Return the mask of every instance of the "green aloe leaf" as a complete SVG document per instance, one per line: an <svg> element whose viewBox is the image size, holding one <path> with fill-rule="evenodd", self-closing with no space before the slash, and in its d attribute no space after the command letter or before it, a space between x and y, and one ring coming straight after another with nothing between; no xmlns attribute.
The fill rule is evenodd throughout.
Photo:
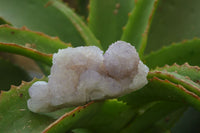
<svg viewBox="0 0 200 133"><path fill-rule="evenodd" d="M1 43L0 41L0 51L5 52L13 53L22 55L33 59L37 61L39 61L46 64L50 66L52 65L52 55L50 54L45 54L33 49L24 47L13 43Z"/></svg>
<svg viewBox="0 0 200 133"><path fill-rule="evenodd" d="M76 13L72 11L69 7L58 1L53 1L55 2L52 2L53 7L55 7L64 15L70 20L75 27L76 29L80 34L83 39L84 39L85 43L84 45L84 43L80 44L82 45L93 46L93 45L98 47L102 49L102 47L100 43L96 38L94 35L87 26Z"/></svg>
<svg viewBox="0 0 200 133"><path fill-rule="evenodd" d="M60 49L69 47L70 45L63 42L57 38L48 36L40 32L35 32L30 30L25 27L24 27L20 29L16 28L7 25L3 25L1 26L0 27L0 42L7 43L13 43L29 48L36 49L36 50L47 54L51 54L57 52L59 48Z"/></svg>
<svg viewBox="0 0 200 133"><path fill-rule="evenodd" d="M200 67L196 66L191 66L187 63L186 63L182 65L173 64L172 66L166 65L163 67L158 68L157 66L156 70L161 71L175 72L183 76L185 76L190 79L194 82L199 83L200 81L199 82L200 78Z"/></svg>
<svg viewBox="0 0 200 133"><path fill-rule="evenodd" d="M150 53L153 49L153 51L160 49L163 45L169 45L173 43L174 42L179 42L183 40L193 39L195 37L200 37L200 18L200 14L199 9L200 1L198 0L189 1L187 0L160 0L158 7L153 19L151 28L149 33L148 38L146 53Z"/></svg>
<svg viewBox="0 0 200 133"><path fill-rule="evenodd" d="M169 101L181 103L192 106L197 109L200 110L200 98L199 96L183 87L182 85L173 83L166 79L164 80L160 79L156 77L152 74L152 76L150 72L149 76L149 82L145 87L133 93L131 93L127 95L120 98L119 99L126 103L135 107L139 107L142 105L150 103L156 101ZM150 78L150 77L154 77L152 78Z"/></svg>
<svg viewBox="0 0 200 133"><path fill-rule="evenodd" d="M51 36L58 36L65 42L73 44L73 46L79 46L84 44L84 41L81 36L79 32L69 18L65 17L67 16L57 8L55 6L51 6L52 3L47 0L24 0L19 2L17 1L11 0L7 1L3 0L0 0L0 17L2 17L6 20L10 22L13 26L20 28L20 27L25 26L34 31L39 31L47 34Z"/></svg>
<svg viewBox="0 0 200 133"><path fill-rule="evenodd" d="M185 77L190 71L194 72L194 71L198 72L198 67L192 67L187 64L181 66L175 65L171 66L167 66L163 68L159 68L155 71L150 72L148 77L150 82L147 86L142 89L122 97L118 99L126 102L134 107L140 107L145 104L150 105L152 102L157 102L148 109L146 111L142 110L142 115L136 116L131 125L124 129L124 133L133 132L168 132L178 119L185 110L188 105L184 103L188 103L191 106L195 107L196 109L200 110L200 99L199 95L200 89L200 85L196 84L189 79ZM167 102L171 101L172 104L174 104L175 109L169 110L171 105L169 102L167 105L166 100ZM195 76L191 76L196 81L200 75L196 75L200 73L196 73ZM157 103L160 104L160 102L155 101L166 101L157 107ZM184 73L184 76L177 74L179 73ZM156 81L156 84L152 86L151 84ZM171 116L170 113L174 114L175 113L176 115ZM193 70L187 70L191 67ZM157 83L158 80L162 84ZM158 69L162 70L164 71L158 71ZM188 72L184 72L183 69L187 71ZM193 74L190 73L188 77ZM172 72L167 72L169 70ZM167 67L168 69L164 69ZM182 106L183 108L179 107Z"/></svg>
<svg viewBox="0 0 200 133"><path fill-rule="evenodd" d="M120 39L123 29L128 19L128 12L129 14L132 10L134 6L134 0L128 0L125 2L122 0L90 0L89 10L90 10L89 14L88 23L89 26L92 31L95 35L100 41L105 51L107 49L110 44Z"/></svg>
<svg viewBox="0 0 200 133"><path fill-rule="evenodd" d="M71 45L69 44L67 44L61 41L59 38L53 37L48 36L43 33L39 32L32 31L25 27L18 29L20 28L16 28L6 25L1 25L0 28L0 42L7 43L14 43L20 46L20 47L23 46L24 48L28 48L36 50L42 53L51 54L52 54L58 51L58 49L66 48ZM37 62L44 74L48 75L50 70L50 68L43 63L39 62ZM27 54L25 55L29 57L33 56L34 55L27 55ZM12 51L13 53L17 53L19 52L15 50L15 51L16 52ZM52 63L48 63L49 66ZM3 51L2 49L1 51ZM7 52L9 52L8 50ZM30 54L30 52L28 53Z"/></svg>
<svg viewBox="0 0 200 133"><path fill-rule="evenodd" d="M153 76L151 77L155 76L159 78L165 80L163 79L169 80L169 81L182 86L186 89L194 93L200 97L200 85L199 85L186 77L185 77L174 72L170 72L158 71L151 71L149 75L150 75L149 77Z"/></svg>
<svg viewBox="0 0 200 133"><path fill-rule="evenodd" d="M87 129L75 129L71 131L74 133L93 133Z"/></svg>
<svg viewBox="0 0 200 133"><path fill-rule="evenodd" d="M0 90L6 90L10 89L10 86L13 85L20 85L22 80L29 81L30 79L30 78L26 72L21 68L13 64L8 61L6 61L0 58L0 74L1 72L0 81Z"/></svg>
<svg viewBox="0 0 200 133"><path fill-rule="evenodd" d="M109 101L101 102L91 103L84 106L81 106L68 113L65 114L56 121L53 123L42 132L45 133L53 133L57 132L62 133L78 128L83 128L87 129L92 132L99 133L103 133L101 132L108 133L114 133L118 132L131 120L135 113L135 111L125 104L116 100L107 100Z"/></svg>
<svg viewBox="0 0 200 133"><path fill-rule="evenodd" d="M147 64L149 68L154 68L158 66L161 67L165 65L166 64L171 65L175 63L179 64L183 64L186 62L187 62L191 65L196 65L200 66L200 59L199 61L200 53L200 41L199 39L195 39L190 41L185 41L181 43L174 44L170 46L162 48L162 49L157 51L150 54L145 57L145 64Z"/></svg>
<svg viewBox="0 0 200 133"><path fill-rule="evenodd" d="M154 124L148 131L148 133L171 133L171 130L177 122L184 114L187 109L186 107L181 107L183 108L180 108L176 110L175 110L171 113L170 113L158 121L154 123ZM165 103L165 102L163 103L167 106ZM181 104L177 105L180 106L180 105ZM173 106L173 103L172 104Z"/></svg>
<svg viewBox="0 0 200 133"><path fill-rule="evenodd" d="M169 102L158 102L153 105L153 106L148 109L143 113L135 117L129 125L123 129L121 133L132 133L130 132L138 133L149 132L150 129L151 131L153 127L155 122L162 120L160 119L165 119L168 115L176 111L181 109L181 110L185 109L183 105L184 104ZM162 127L157 127L156 130L161 130L161 128ZM166 125L168 123L166 122L162 125ZM170 130L168 129L162 129L163 130Z"/></svg>
<svg viewBox="0 0 200 133"><path fill-rule="evenodd" d="M121 40L123 40L129 42L135 46L137 50L142 49L144 49L147 35L146 35L150 27L151 21L152 18L156 9L157 5L157 0L152 0L148 1L144 0L140 0L136 1L136 4L133 11L132 12L129 18L128 22L125 27L125 29L122 35ZM143 45L144 45L144 46L140 46Z"/></svg>
<svg viewBox="0 0 200 133"><path fill-rule="evenodd" d="M35 82L39 80L34 79L33 81L28 83L24 82L18 87L12 86L11 90L7 92L1 92L0 97L0 127L1 133L10 133L14 132L27 133L31 133L40 132L48 125L52 122L54 121L54 119L45 115L37 114L30 112L27 107L27 101L29 97L28 94L28 88ZM42 79L40 80L44 80L46 79Z"/></svg>

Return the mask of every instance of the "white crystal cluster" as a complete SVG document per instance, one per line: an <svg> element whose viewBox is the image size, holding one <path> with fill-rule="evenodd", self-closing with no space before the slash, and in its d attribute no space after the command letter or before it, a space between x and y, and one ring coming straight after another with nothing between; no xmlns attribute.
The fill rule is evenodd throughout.
<svg viewBox="0 0 200 133"><path fill-rule="evenodd" d="M118 41L112 44L104 54L98 47L92 46L84 47L70 48L59 50L59 52L53 55L53 65L51 69L51 73L49 77L48 83L43 81L36 82L31 86L29 90L29 94L31 98L28 101L28 107L31 111L36 112L49 112L62 107L67 107L81 105L94 100L99 100L118 97L131 92L140 88L144 86L147 82L146 76L147 76L149 70L147 66L143 64L140 60L135 48L128 43L122 41Z"/></svg>

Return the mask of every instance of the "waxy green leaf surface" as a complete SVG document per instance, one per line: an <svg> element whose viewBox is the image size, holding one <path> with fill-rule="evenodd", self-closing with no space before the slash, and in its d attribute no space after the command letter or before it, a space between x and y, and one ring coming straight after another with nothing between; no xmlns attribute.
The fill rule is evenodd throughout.
<svg viewBox="0 0 200 133"><path fill-rule="evenodd" d="M27 107L27 101L29 97L28 92L28 90L32 83L36 82L38 80L35 80L29 83L23 82L21 86L18 87L12 86L11 90L7 92L1 92L0 97L0 125L1 133L10 133L14 132L27 133L31 133L40 132L49 124L55 120L47 116L30 112L28 108Z"/></svg>
<svg viewBox="0 0 200 133"><path fill-rule="evenodd" d="M185 77L188 78L192 80L194 82L199 83L200 77L200 67L196 66L191 66L187 63L186 63L182 65L173 64L172 66L167 65L163 67L157 67L156 70L161 71L175 72L183 76L187 76Z"/></svg>
<svg viewBox="0 0 200 133"><path fill-rule="evenodd" d="M150 82L143 88L133 93L131 93L127 95L120 98L119 99L134 107L139 107L142 105L147 104L151 102L160 101L168 101L182 103L186 105L190 105L194 107L199 110L200 110L200 97L194 93L188 90L183 86L179 84L176 84L170 81L165 79L165 80L160 79L154 76L154 73L150 74L149 73L149 77L154 77L149 79Z"/></svg>
<svg viewBox="0 0 200 133"><path fill-rule="evenodd" d="M122 34L123 28L127 22L128 20L128 15L132 10L135 4L134 5L134 0L128 0L125 2L122 0L90 0L89 9L89 14L88 23L89 27L91 30L99 40L101 43L105 51L107 49L110 44L116 42L114 41L120 40Z"/></svg>
<svg viewBox="0 0 200 133"><path fill-rule="evenodd" d="M199 39L195 39L190 41L185 41L181 43L173 44L167 47L162 48L162 49L157 51L150 54L145 57L145 64L152 69L153 69L158 66L158 67L162 67L167 64L167 65L171 65L175 63L179 64L183 64L186 62L188 62L190 65L195 66L195 65L200 66L200 58L199 60L200 54L200 41Z"/></svg>
<svg viewBox="0 0 200 133"><path fill-rule="evenodd" d="M191 0L193 1L187 0L161 0L158 4L157 10L152 21L151 29L150 30L148 36L146 52L144 53L149 53L152 51L160 50L159 49L163 47L161 46L166 46L171 44L173 43L177 43L183 40L190 40L194 38L195 37L200 37L200 14L199 9L200 1L198 0Z"/></svg>
<svg viewBox="0 0 200 133"><path fill-rule="evenodd" d="M129 19L126 25L122 35L121 40L127 41L128 42L135 46L138 51L141 47L142 43L143 43L147 42L145 40L147 35L145 35L145 32L148 32L151 22L151 17L153 17L155 10L157 6L157 0L152 0L148 1L144 0L140 0L136 1L136 4L133 10L130 15ZM144 41L146 42L141 42ZM146 46L142 46L144 47ZM145 48L141 48L143 49Z"/></svg>
<svg viewBox="0 0 200 133"><path fill-rule="evenodd" d="M96 38L92 32L90 30L87 25L83 22L79 16L68 7L63 4L63 3L57 1L53 1L55 2L52 2L52 5L62 12L72 23L75 27L77 31L79 31L80 34L83 39L84 39L85 43L82 43L82 45L93 46L93 45L99 47L101 50L102 48L102 47L100 43Z"/></svg>
<svg viewBox="0 0 200 133"><path fill-rule="evenodd" d="M52 37L48 36L43 33L39 32L35 32L30 30L25 27L24 27L20 29L16 28L7 25L4 25L0 26L0 42L7 43L13 43L29 48L35 49L41 52L49 54L52 54L58 51L58 49L66 48L71 45L65 43L61 41L57 38Z"/></svg>
<svg viewBox="0 0 200 133"><path fill-rule="evenodd" d="M22 55L33 59L41 62L46 64L50 66L52 65L52 55L50 54L46 54L39 52L36 50L29 48L24 47L13 43L1 43L0 41L0 51L5 52L6 52Z"/></svg>
<svg viewBox="0 0 200 133"><path fill-rule="evenodd" d="M76 28L75 26L70 19L66 17L67 16L56 7L51 5L52 3L51 1L47 0L23 0L19 2L20 1L10 0L0 0L0 17L2 17L9 22L14 26L20 28L23 26L25 26L34 31L39 31L47 34L51 36L57 36L67 43L71 43L73 46L77 46L84 45L84 41L81 36L79 32Z"/></svg>

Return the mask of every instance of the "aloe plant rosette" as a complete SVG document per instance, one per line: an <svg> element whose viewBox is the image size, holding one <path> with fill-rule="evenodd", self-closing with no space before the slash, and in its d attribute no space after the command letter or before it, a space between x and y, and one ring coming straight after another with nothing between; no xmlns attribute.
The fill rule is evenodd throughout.
<svg viewBox="0 0 200 133"><path fill-rule="evenodd" d="M11 133L16 132L25 133L29 132L60 133L72 132L77 133L115 133L119 132L121 133L168 132L199 132L198 125L200 112L200 44L199 21L200 13L198 9L199 1L163 0L129 0L125 1L121 0L77 0L73 3L68 5L62 1L34 0L11 1L0 0L0 75L0 132ZM38 81L48 81L48 77L52 63L52 56L60 49L64 49L69 47L90 46L95 46L105 52L109 47L109 45L117 41L118 39L132 44L136 49L142 62L150 68L147 78L149 83L137 90L116 98L96 100L92 100L77 107L64 108L59 106L57 111L45 113L35 113L29 110L26 100L30 99L29 92L29 88ZM33 78L35 75L43 75L43 78Z"/></svg>

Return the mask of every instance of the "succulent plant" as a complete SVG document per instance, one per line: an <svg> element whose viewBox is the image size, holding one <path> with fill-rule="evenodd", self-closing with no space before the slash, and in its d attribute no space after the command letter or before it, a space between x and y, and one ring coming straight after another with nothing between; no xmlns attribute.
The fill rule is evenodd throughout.
<svg viewBox="0 0 200 133"><path fill-rule="evenodd" d="M40 132L47 133L116 133L147 133L163 133L171 132L178 133L199 132L200 106L200 44L199 19L200 15L199 8L200 1L174 0L89 0L68 0L64 1L48 0L23 0L19 1L11 0L0 0L0 90L0 132L3 133L36 133ZM48 81L48 77L52 63L52 55L60 49L64 49L69 47L88 46L96 46L105 52L111 44L118 40L122 40L134 45L141 59L150 69L147 78L149 83L140 89L125 95L113 99L95 100L78 107L62 108L56 111L48 113L35 113L29 110L27 105L27 101L30 97L28 92L30 87L38 81Z"/></svg>

